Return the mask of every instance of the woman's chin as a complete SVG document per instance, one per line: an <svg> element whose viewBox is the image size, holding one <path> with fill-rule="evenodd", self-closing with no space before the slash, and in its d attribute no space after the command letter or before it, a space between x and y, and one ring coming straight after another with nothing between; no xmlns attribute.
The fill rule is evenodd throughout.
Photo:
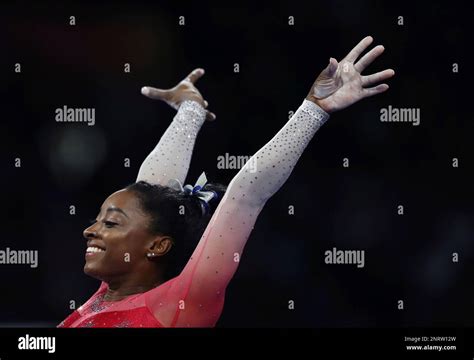
<svg viewBox="0 0 474 360"><path fill-rule="evenodd" d="M86 263L83 270L86 275L99 279L100 279L100 268L99 270L97 266L93 266L96 265L91 263L87 262Z"/></svg>

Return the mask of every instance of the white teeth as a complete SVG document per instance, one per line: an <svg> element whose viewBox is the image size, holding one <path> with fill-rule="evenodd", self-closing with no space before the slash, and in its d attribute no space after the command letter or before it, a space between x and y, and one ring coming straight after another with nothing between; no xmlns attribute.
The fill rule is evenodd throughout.
<svg viewBox="0 0 474 360"><path fill-rule="evenodd" d="M95 253L100 252L104 252L105 250L95 247L88 247L86 251L86 252L90 253L88 252Z"/></svg>

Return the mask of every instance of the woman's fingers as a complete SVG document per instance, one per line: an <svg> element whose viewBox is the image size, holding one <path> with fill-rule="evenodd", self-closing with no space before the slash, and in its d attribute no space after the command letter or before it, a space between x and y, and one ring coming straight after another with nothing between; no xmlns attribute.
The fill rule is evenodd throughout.
<svg viewBox="0 0 474 360"><path fill-rule="evenodd" d="M367 36L358 43L348 54L345 58L345 60L352 62L356 62L355 61L368 46L372 43L373 39L371 36Z"/></svg>
<svg viewBox="0 0 474 360"><path fill-rule="evenodd" d="M388 90L389 86L386 84L381 84L374 87L368 88L364 88L362 91L363 97L369 97L383 92L387 90Z"/></svg>
<svg viewBox="0 0 474 360"><path fill-rule="evenodd" d="M205 72L204 69L200 68L196 68L198 69L195 69L183 80L188 81L189 81L194 84L199 78L203 76Z"/></svg>
<svg viewBox="0 0 474 360"><path fill-rule="evenodd" d="M206 111L206 120L209 121L214 121L216 119L216 115L213 113L207 110ZM204 101L204 108L206 108L208 107L208 103L205 99Z"/></svg>
<svg viewBox="0 0 474 360"><path fill-rule="evenodd" d="M206 120L210 121L214 121L216 119L216 115L213 113L209 111L206 111Z"/></svg>
<svg viewBox="0 0 474 360"><path fill-rule="evenodd" d="M168 90L165 90L147 86L141 88L141 93L149 98L159 100L167 100L167 99L169 92Z"/></svg>
<svg viewBox="0 0 474 360"><path fill-rule="evenodd" d="M369 65L379 56L384 52L384 47L381 45L379 45L375 47L361 58L354 66L355 69L360 73Z"/></svg>
<svg viewBox="0 0 474 360"><path fill-rule="evenodd" d="M385 80L391 77L395 74L394 70L390 69L388 69L377 73L366 76L362 76L361 79L363 88L364 87L369 86L374 84Z"/></svg>

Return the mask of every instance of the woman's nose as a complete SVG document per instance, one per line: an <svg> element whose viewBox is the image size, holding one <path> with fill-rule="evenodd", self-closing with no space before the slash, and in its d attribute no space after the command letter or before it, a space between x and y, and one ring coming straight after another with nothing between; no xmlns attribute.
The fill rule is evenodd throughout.
<svg viewBox="0 0 474 360"><path fill-rule="evenodd" d="M83 231L83 235L86 239L93 238L97 237L97 231L95 230L94 225L87 228Z"/></svg>

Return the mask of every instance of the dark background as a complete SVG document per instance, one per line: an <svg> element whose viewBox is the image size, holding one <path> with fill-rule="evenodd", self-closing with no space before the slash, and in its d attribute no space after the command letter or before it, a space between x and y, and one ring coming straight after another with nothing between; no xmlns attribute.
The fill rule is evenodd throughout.
<svg viewBox="0 0 474 360"><path fill-rule="evenodd" d="M452 1L435 4L365 1L288 2L270 5L143 4L61 5L55 3L2 5L2 100L1 142L2 186L2 232L0 248L39 250L39 268L33 269L24 265L1 265L0 326L35 325L57 325L69 312L69 301L84 302L100 284L82 273L85 244L81 234L104 200L110 194L135 180L140 164L156 144L176 112L165 104L147 99L140 94L141 86L171 87L196 67L204 67L207 73L197 84L218 120L203 127L197 141L187 182L192 184L203 170L213 182L229 183L238 170L217 170L218 155L252 155L286 123L289 110L296 110L331 55L339 60L367 34L375 38L373 45L384 44L386 52L369 67L366 74L392 67L396 72L388 92L366 100L334 115L317 133L284 187L267 203L248 242L238 272L228 288L225 308L218 327L301 327L474 326L472 273L474 256L473 238L472 143L473 130L471 65L472 11ZM61 106L96 108L96 125L56 123L53 110ZM365 267L324 264L324 251L334 248L366 250ZM389 106L421 109L421 124L380 122L380 108ZM14 168L14 158L21 157L22 168ZM13 72L17 61L22 65L21 75ZM452 263L452 252L459 252L459 263ZM342 167L343 157L350 158L350 168ZM185 16L186 26L178 26L178 16ZM397 205L404 205L405 215L397 215ZM405 310L397 310L397 300L404 300ZM130 62L132 73L124 73L123 65ZM459 74L452 73L452 63L459 63ZM459 168L452 168L452 157L459 158ZM295 205L295 216L288 215L288 205ZM69 215L69 205L76 206L77 215ZM288 26L288 16L295 16L295 26ZM124 168L124 158L131 158L131 168ZM295 310L288 310L288 300L295 300ZM69 26L70 15L76 16L76 26ZM397 25L397 16L404 16L404 26ZM240 73L234 73L234 63L240 63Z"/></svg>

